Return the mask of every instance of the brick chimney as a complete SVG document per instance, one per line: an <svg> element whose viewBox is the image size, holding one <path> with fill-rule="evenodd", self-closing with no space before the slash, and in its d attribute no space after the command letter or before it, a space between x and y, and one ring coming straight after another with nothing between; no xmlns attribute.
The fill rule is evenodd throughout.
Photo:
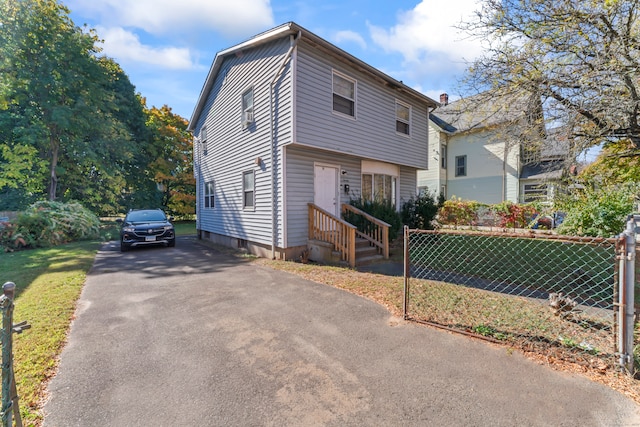
<svg viewBox="0 0 640 427"><path fill-rule="evenodd" d="M449 97L447 93L444 93L440 95L440 103L445 106L448 105L448 101Z"/></svg>

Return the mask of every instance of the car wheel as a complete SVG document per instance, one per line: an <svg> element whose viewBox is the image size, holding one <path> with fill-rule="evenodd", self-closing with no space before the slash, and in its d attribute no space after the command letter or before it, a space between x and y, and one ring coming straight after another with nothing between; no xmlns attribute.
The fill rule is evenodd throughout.
<svg viewBox="0 0 640 427"><path fill-rule="evenodd" d="M120 244L120 250L121 252L125 252L129 250L130 248L121 241Z"/></svg>

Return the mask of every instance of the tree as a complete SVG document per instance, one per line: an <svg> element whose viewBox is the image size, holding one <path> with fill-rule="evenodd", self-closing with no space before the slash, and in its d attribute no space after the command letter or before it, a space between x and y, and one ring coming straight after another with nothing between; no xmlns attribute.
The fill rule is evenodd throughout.
<svg viewBox="0 0 640 427"><path fill-rule="evenodd" d="M565 126L571 136L577 151L603 142L610 143L625 139L631 141L631 155L638 155L640 151L640 27L639 13L640 0L485 0L473 21L461 25L464 30L487 41L488 45L485 55L473 63L466 81L466 90L481 92L491 89L504 91L529 93L542 100L546 122Z"/></svg>
<svg viewBox="0 0 640 427"><path fill-rule="evenodd" d="M86 32L75 26L68 16L69 10L53 0L0 0L0 15L2 22L0 29L0 72L3 77L3 83L0 87L0 133L3 139L2 161L6 164L10 160L8 154L21 156L24 167L19 175L24 175L27 170L34 172L45 188L48 199L55 200L59 195L58 186L63 160L67 156L81 156L90 155L94 148L91 144L95 140L92 135L99 134L105 117L105 105L110 102L110 94L105 89L106 74L97 57L95 44L97 38L94 32ZM28 164L25 154L36 149L38 157L47 161L47 175L43 177L38 163ZM5 186L15 186L16 175L4 174ZM13 180L9 185L5 180Z"/></svg>
<svg viewBox="0 0 640 427"><path fill-rule="evenodd" d="M172 213L179 215L191 215L195 213L195 179L193 173L192 138L187 129L187 120L173 113L171 109L166 105L160 108L153 107L147 111L147 125L153 135L147 151L151 160L148 169L153 181L162 192L162 206Z"/></svg>

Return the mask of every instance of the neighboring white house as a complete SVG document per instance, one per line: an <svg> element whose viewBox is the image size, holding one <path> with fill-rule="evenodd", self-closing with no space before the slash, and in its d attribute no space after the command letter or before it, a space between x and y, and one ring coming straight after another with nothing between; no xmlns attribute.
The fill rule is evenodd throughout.
<svg viewBox="0 0 640 427"><path fill-rule="evenodd" d="M334 215L340 216L342 203L348 203L351 197L378 195L398 205L416 193L417 171L428 167L428 130L429 112L438 105L435 101L381 72L294 23L287 23L256 36L245 42L220 52L216 55L190 120L189 129L194 135L194 170L197 182L197 228L200 236L225 245L247 248L252 253L286 259L297 258L307 247L309 235L309 202Z"/></svg>
<svg viewBox="0 0 640 427"><path fill-rule="evenodd" d="M491 204L509 201L517 203L549 200L553 197L556 182L562 175L568 150L566 139L559 138L559 131L545 132L541 117L541 107L528 96L507 96L492 99L484 94L483 98L470 98L448 103L448 94L442 94L440 100L441 106L430 115L429 132L429 152L431 168L418 172L418 189L442 195L447 199L454 197Z"/></svg>

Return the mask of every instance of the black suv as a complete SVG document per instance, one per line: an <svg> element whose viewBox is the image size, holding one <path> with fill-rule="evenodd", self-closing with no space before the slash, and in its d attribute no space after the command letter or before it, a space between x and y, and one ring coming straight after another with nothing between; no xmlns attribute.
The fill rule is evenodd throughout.
<svg viewBox="0 0 640 427"><path fill-rule="evenodd" d="M150 209L146 210L130 210L124 219L118 219L117 221L122 223L120 234L120 248L123 253L132 247L146 245L163 244L170 247L175 246L175 233L173 224L171 222L174 218L167 218L164 212L159 209Z"/></svg>

